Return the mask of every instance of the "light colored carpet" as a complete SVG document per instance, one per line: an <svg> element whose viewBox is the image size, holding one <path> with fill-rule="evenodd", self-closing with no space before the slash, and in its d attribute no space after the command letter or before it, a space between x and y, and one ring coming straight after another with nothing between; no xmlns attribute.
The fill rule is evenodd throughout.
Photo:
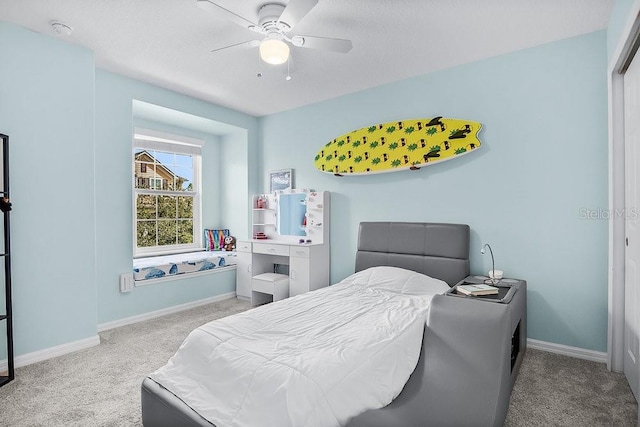
<svg viewBox="0 0 640 427"><path fill-rule="evenodd" d="M637 416L638 406L627 381L624 375L608 371L605 364L588 361L536 350L528 349L514 387L505 426L509 427L590 426L588 427L605 426L628 427L637 425Z"/></svg>
<svg viewBox="0 0 640 427"><path fill-rule="evenodd" d="M236 299L231 299L150 320L110 330L100 333L101 345L17 369L15 380L0 389L0 425L13 427L58 426L70 427L113 426L141 426L140 395L140 384L149 373L164 365L175 352L189 332L204 323L249 309L250 304Z"/></svg>
<svg viewBox="0 0 640 427"><path fill-rule="evenodd" d="M101 333L101 345L85 350L28 366L16 370L16 380L0 389L0 426L20 427L25 426L140 426L140 384L147 374L165 364L191 330L206 322L248 309L248 303L232 299ZM536 426L636 426L637 405L623 375L607 372L605 365L528 349L513 392L506 427Z"/></svg>

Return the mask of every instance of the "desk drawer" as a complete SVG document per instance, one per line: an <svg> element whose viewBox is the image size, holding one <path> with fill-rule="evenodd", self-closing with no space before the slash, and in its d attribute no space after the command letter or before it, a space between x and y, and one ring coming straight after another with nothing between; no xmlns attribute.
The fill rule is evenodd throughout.
<svg viewBox="0 0 640 427"><path fill-rule="evenodd" d="M303 246L291 246L290 251L290 256L295 257L309 258L309 255L310 249L307 245L307 247Z"/></svg>
<svg viewBox="0 0 640 427"><path fill-rule="evenodd" d="M251 247L251 242L243 241L237 241L236 244L236 251L241 252L251 252L252 248Z"/></svg>
<svg viewBox="0 0 640 427"><path fill-rule="evenodd" d="M289 256L289 246L287 245L270 244L262 243L253 243L253 252L256 253L285 256Z"/></svg>

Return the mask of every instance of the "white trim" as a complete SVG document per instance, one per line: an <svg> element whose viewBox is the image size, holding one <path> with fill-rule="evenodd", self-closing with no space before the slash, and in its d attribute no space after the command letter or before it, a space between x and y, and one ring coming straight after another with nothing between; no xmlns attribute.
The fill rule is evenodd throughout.
<svg viewBox="0 0 640 427"><path fill-rule="evenodd" d="M236 264L222 267L218 267L210 270L199 271L168 276L151 279L143 280L138 280L134 281L135 287L139 287L168 281L173 280L177 280L184 279L206 275L216 273L220 273L225 271L236 270Z"/></svg>
<svg viewBox="0 0 640 427"><path fill-rule="evenodd" d="M619 37L618 43L608 65L607 75L608 91L608 108L609 194L609 206L610 212L621 212L625 203L624 192L624 119L623 96L624 92L623 77L617 72L624 61L632 40L634 30L640 11L640 0L635 0L629 11L627 22ZM607 369L618 372L623 371L624 357L624 240L624 218L617 215L611 215L609 222L609 235L608 302L608 320Z"/></svg>
<svg viewBox="0 0 640 427"><path fill-rule="evenodd" d="M132 173L131 177L132 193L132 240L134 257L147 256L166 251L175 252L195 250L202 248L202 198L203 194L202 181L202 157L200 145L192 145L199 141L205 143L203 141L162 132L141 129L145 132L150 132L157 136L174 137L178 139L178 144L173 144L167 138L166 142L158 142L161 138L156 136L156 141L140 143L141 140L136 138L136 133L133 138L132 153L138 148L151 148L174 153L190 155L192 159L193 178L191 182L195 190L189 191L177 191L142 189L136 188L135 173L136 166L135 153L131 161ZM137 196L144 194L178 196L186 196L193 197L193 209L192 213L193 231L193 243L189 244L162 245L146 247L137 247ZM137 127L134 132L141 131Z"/></svg>
<svg viewBox="0 0 640 427"><path fill-rule="evenodd" d="M144 321L190 309L200 306L233 298L237 297L235 292L231 292L187 303L166 308L130 317L103 323L98 325L98 332L132 324Z"/></svg>
<svg viewBox="0 0 640 427"><path fill-rule="evenodd" d="M134 130L134 138L148 141L174 144L201 147L204 145L205 141L202 139L189 137L182 135L172 134L167 132L135 127Z"/></svg>
<svg viewBox="0 0 640 427"><path fill-rule="evenodd" d="M542 341L528 338L527 341L527 347L534 349L553 353L572 357L596 362L603 363L607 363L607 353L559 344Z"/></svg>
<svg viewBox="0 0 640 427"><path fill-rule="evenodd" d="M199 248L195 249L190 249L165 251L161 251L148 254L141 255L137 255L133 256L134 261L136 259L150 257L154 256L175 255L185 253L196 253L203 252L207 251L203 248Z"/></svg>
<svg viewBox="0 0 640 427"><path fill-rule="evenodd" d="M96 346L100 344L100 339L98 335L96 335L88 338L76 341L55 346L25 354L15 357L14 362L16 368L25 366L57 357ZM0 360L0 371L6 371L8 368L7 358L2 360Z"/></svg>
<svg viewBox="0 0 640 427"><path fill-rule="evenodd" d="M619 372L623 370L624 343L624 242L625 230L624 217L617 215L611 215L609 221L608 304L608 342L607 347L608 353L607 366L610 370ZM610 212L622 212L625 204L624 185L624 120L622 115L624 111L623 105L623 76L619 75L615 70L611 70L608 81L609 117L609 142L608 146L609 156L609 206Z"/></svg>

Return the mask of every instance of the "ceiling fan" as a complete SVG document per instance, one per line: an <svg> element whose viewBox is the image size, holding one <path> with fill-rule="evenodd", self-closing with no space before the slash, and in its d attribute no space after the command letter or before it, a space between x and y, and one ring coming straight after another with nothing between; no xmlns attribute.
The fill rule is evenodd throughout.
<svg viewBox="0 0 640 427"><path fill-rule="evenodd" d="M197 6L212 13L225 15L229 20L264 37L243 42L215 49L212 52L235 47L259 47L261 60L276 65L285 63L288 59L290 51L289 44L296 47L319 49L342 53L348 53L352 48L351 40L300 35L291 35L290 32L295 25L315 7L319 0L290 0L287 6L274 3L268 3L261 6L258 12L258 20L257 24L221 6L210 0L197 0Z"/></svg>

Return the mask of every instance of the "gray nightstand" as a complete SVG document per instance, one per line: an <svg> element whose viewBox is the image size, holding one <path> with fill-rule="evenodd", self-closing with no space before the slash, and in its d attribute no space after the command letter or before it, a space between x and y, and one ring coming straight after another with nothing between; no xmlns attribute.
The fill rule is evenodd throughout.
<svg viewBox="0 0 640 427"><path fill-rule="evenodd" d="M444 294L456 297L477 299L479 300L498 303L509 304L517 291L521 287L526 287L526 281L518 279L505 278L500 280L496 283L486 283L499 288L498 294L477 296L472 296L456 293L456 286L464 284L484 284L488 278L485 276L479 276L471 275L462 280Z"/></svg>
<svg viewBox="0 0 640 427"><path fill-rule="evenodd" d="M429 413L434 414L433 425L446 426L502 426L508 409L510 394L526 349L526 280L503 279L495 285L500 289L499 295L481 296L469 296L457 294L454 286L443 295L434 296L430 306L424 342L425 370L423 380L434 388L422 404ZM486 277L470 276L460 282L482 283Z"/></svg>

